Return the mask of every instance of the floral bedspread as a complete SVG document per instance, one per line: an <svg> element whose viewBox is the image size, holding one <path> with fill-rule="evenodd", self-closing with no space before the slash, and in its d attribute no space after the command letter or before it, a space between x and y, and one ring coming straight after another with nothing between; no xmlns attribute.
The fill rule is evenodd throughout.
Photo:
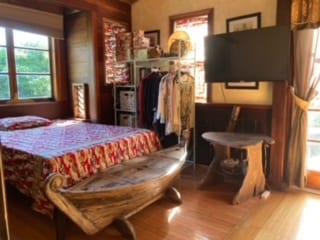
<svg viewBox="0 0 320 240"><path fill-rule="evenodd" d="M6 181L10 182L23 193L34 198L34 203L33 208L39 212L51 215L54 208L53 204L47 198L44 191L45 180L49 174L54 172L62 174L66 177L66 187L70 186L100 171L102 171L114 165L133 158L154 152L160 149L160 142L157 135L153 132L146 129L142 129L89 123L70 120L61 121L59 120L48 126L22 130L8 131L6 132L0 131L0 138L3 149L3 158Z"/></svg>

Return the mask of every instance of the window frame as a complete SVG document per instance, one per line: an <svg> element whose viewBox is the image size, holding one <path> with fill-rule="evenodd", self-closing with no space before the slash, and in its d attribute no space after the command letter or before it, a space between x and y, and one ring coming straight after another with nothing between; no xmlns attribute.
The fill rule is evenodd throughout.
<svg viewBox="0 0 320 240"><path fill-rule="evenodd" d="M0 100L0 104L21 103L30 102L46 102L54 100L55 78L53 67L53 63L54 57L53 59L54 50L52 37L45 35L48 40L48 50L43 50L35 48L31 48L17 47L14 46L13 32L14 30L23 31L23 30L1 26L5 29L6 37L7 60L8 66L8 72L10 91L10 99ZM32 50L47 51L49 56L49 71L48 76L50 77L51 91L51 97L43 98L30 98L18 99L18 75L19 75L16 71L15 49L23 49ZM31 74L29 75L40 76L44 74ZM25 32L31 33L33 32L26 31Z"/></svg>
<svg viewBox="0 0 320 240"><path fill-rule="evenodd" d="M319 164L317 163L313 163L314 159L312 159L310 154L308 151L307 159L307 164L306 168L307 170L306 187L313 189L320 190L320 177ZM310 129L312 126L311 127L308 121L308 127L307 125L308 130L307 141L307 149L310 150L310 146L315 144L318 147L316 148L320 147L320 138L318 138L310 137ZM320 73L320 51L319 46L317 49L316 47L315 60L315 64L314 68L315 72L315 75ZM308 110L308 118L310 118L310 114L315 113L320 113L320 108L319 104L314 105L312 103ZM318 28L318 32L315 37L317 42L318 47L320 44L320 40L318 36L320 30ZM311 101L318 101L315 103L319 103L320 99L320 98L316 98ZM320 89L320 85L318 85L317 88L318 92Z"/></svg>
<svg viewBox="0 0 320 240"><path fill-rule="evenodd" d="M206 9L190 12L180 14L176 15L169 16L169 20L170 26L169 25L170 34L172 34L174 30L174 22L182 19L189 18L197 17L205 15L207 15L208 19L208 35L213 34L213 18L214 12L213 8L210 8Z"/></svg>
<svg viewBox="0 0 320 240"><path fill-rule="evenodd" d="M214 9L212 8L206 8L208 9L204 9L191 12L188 12L176 15L169 16L169 35L171 35L174 31L175 22L183 19L190 18L198 17L206 15L208 20L208 35L212 35L213 33L213 23ZM211 85L209 84L207 84L207 90L205 102L209 102L209 101L211 94Z"/></svg>

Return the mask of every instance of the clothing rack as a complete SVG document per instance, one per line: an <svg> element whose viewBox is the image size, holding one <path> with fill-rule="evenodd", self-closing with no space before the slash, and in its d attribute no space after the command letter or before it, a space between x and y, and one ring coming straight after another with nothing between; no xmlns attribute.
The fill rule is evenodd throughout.
<svg viewBox="0 0 320 240"><path fill-rule="evenodd" d="M151 128L159 133L163 131L163 126L158 126L161 124L165 124L165 134L160 135L167 136L172 133L176 133L179 143L181 142L182 132L187 129L194 127L194 119L190 120L190 117L194 118L194 109L191 113L189 108L194 104L194 97L189 97L194 95L194 78L189 73L178 71L174 62L169 62L169 72L164 72L160 71L160 67L151 67L151 73L146 76L141 82L139 97L140 96L146 97L151 96L152 99L140 98L140 105L144 105L148 108L140 109L140 117L147 117L147 122L144 122L145 118L140 121L142 127ZM165 94L175 94L172 98L178 97L179 101L173 102L171 101L170 96L166 96L165 102L161 107L158 102L161 97L161 88L167 88L162 90L164 90ZM173 114L178 114L179 115L174 116L174 119L179 121L178 126L174 125L178 122L174 122L172 130L170 124L173 122L168 122L168 119L164 117ZM156 105L149 106L150 102L151 104L156 100ZM151 124L150 119L151 119L150 114L154 116ZM160 108L165 112L158 113ZM188 99L190 101L181 105L182 102L186 102ZM188 113L181 112L188 109ZM169 80L174 82L163 82L168 80L169 77ZM186 94L182 91L187 91L186 90L190 91ZM141 91L148 91L142 94ZM153 98L157 94L157 99ZM168 109L168 107L174 108L176 109ZM187 99L187 100L181 99L181 97ZM159 83L158 87L154 86ZM148 87L149 83L152 87ZM155 127L155 123L159 125ZM155 80L155 83L150 82ZM157 75L157 73L161 74L163 75ZM187 85L192 84L190 87ZM162 81L163 85L160 85Z"/></svg>

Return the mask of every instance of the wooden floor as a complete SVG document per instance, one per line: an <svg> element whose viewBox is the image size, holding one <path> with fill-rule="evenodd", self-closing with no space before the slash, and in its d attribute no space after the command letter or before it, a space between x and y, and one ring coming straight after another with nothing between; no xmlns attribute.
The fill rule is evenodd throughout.
<svg viewBox="0 0 320 240"><path fill-rule="evenodd" d="M231 205L232 198L237 188L229 184L223 184L204 190L198 190L197 185L201 176L203 176L203 167L196 170L186 169L182 174L179 186L183 199L183 204L178 206L165 199L160 200L130 218L131 223L135 228L138 240L202 240L239 239L284 240L303 239L308 240L319 239L320 207L320 195L310 193L294 191L284 193L272 191L268 199L253 198L239 205ZM13 191L9 189L8 192L10 231L12 240L55 240L55 233L53 221L48 217L32 211L29 206L30 202ZM71 223L67 233L66 240L119 240L123 239L116 229L112 225L92 237L87 235Z"/></svg>

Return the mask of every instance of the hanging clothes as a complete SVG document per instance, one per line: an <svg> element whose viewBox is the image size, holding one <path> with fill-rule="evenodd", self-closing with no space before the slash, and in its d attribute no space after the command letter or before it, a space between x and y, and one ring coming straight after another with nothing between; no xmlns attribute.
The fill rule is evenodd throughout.
<svg viewBox="0 0 320 240"><path fill-rule="evenodd" d="M153 125L157 108L158 102L159 82L160 84L161 79L165 73L159 72L152 72L147 75L147 76L143 78L140 84L139 93L139 126L144 127L149 129L153 129Z"/></svg>
<svg viewBox="0 0 320 240"><path fill-rule="evenodd" d="M160 123L166 124L165 131L166 136L171 133L175 133L180 136L181 127L180 112L180 88L177 77L178 77L176 73L170 72L163 76L160 82L159 88L158 105L157 109L156 118L160 120Z"/></svg>
<svg viewBox="0 0 320 240"><path fill-rule="evenodd" d="M185 74L174 72L176 73L170 72L160 80L158 103L156 118L160 120L160 123L166 123L165 134L176 133L179 137L181 134L181 130L194 127L194 78L190 74L186 73Z"/></svg>
<svg viewBox="0 0 320 240"><path fill-rule="evenodd" d="M180 92L180 107L181 117L180 115L182 129L189 129L194 128L195 122L195 82L194 77L188 73L182 74L184 73L182 73L179 78Z"/></svg>
<svg viewBox="0 0 320 240"><path fill-rule="evenodd" d="M140 126L153 130L158 133L163 147L168 147L177 144L182 134L182 130L193 128L194 126L194 77L187 72L178 72L176 64L170 64L169 72L163 72L157 71L149 73L140 83L139 92L139 108Z"/></svg>

